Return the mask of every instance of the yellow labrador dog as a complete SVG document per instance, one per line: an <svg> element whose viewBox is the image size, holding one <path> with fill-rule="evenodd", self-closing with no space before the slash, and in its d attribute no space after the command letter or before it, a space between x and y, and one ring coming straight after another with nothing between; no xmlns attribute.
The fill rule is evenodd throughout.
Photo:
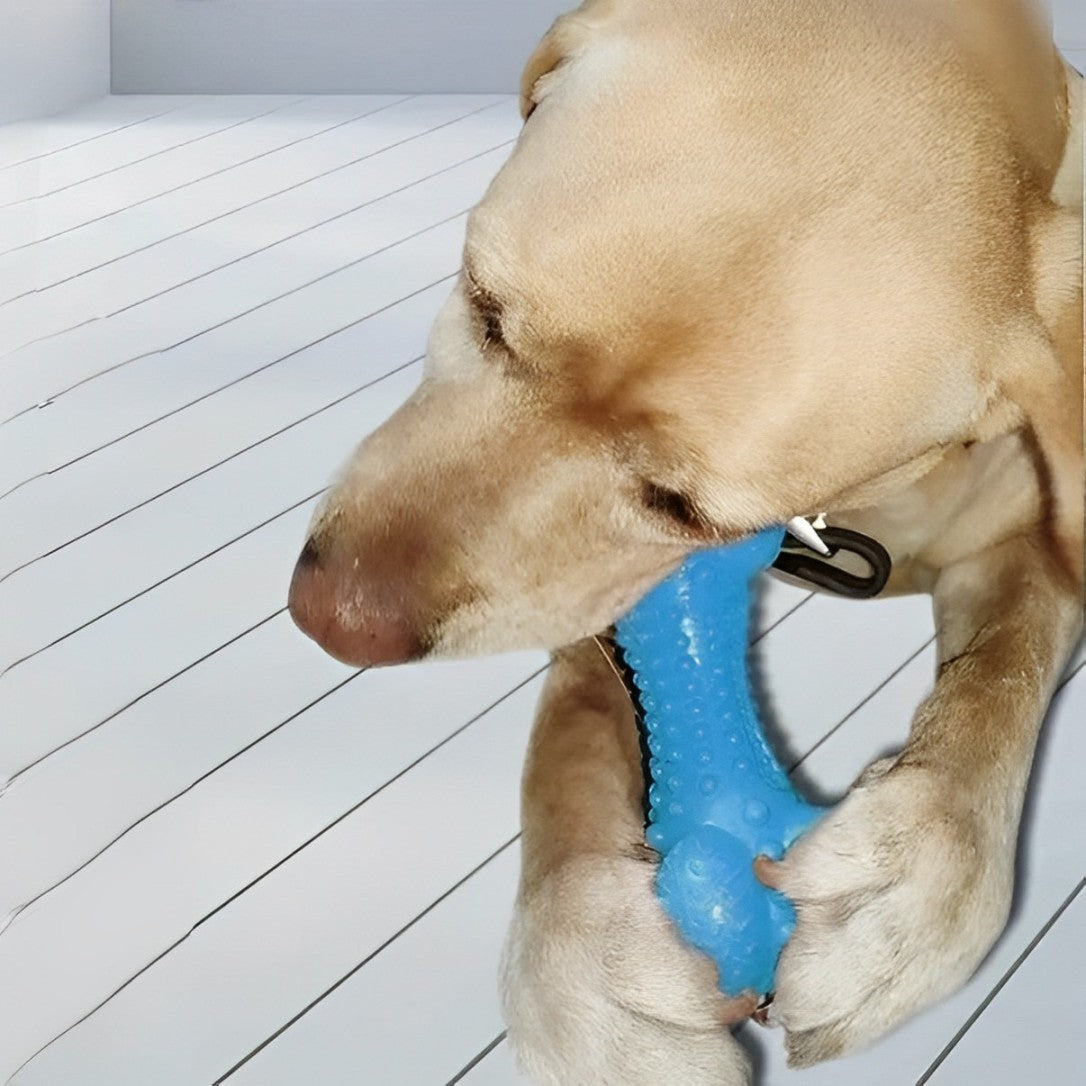
<svg viewBox="0 0 1086 1086"><path fill-rule="evenodd" d="M964 983L1002 930L1011 900L1017 827L1039 724L1082 623L1082 79L1056 55L1044 17L1024 0L591 0L553 27L528 63L521 93L526 123L515 151L469 219L462 274L433 329L425 381L407 403L359 447L317 515L291 585L290 608L299 625L335 656L359 666L540 645L556 650L524 775L523 875L503 978L511 1040L528 1075L556 1085L744 1083L751 1072L726 1026L751 1012L754 998L724 999L713 967L678 941L653 898L654 856L643 844L639 747L627 696L591 640L690 551L819 510L884 542L896 562L889 590L933 594L941 652L936 687L918 710L904 751L869 768L831 816L762 876L798 902L798 927L780 962L775 1007L795 1066L834 1057L871 1040Z"/></svg>

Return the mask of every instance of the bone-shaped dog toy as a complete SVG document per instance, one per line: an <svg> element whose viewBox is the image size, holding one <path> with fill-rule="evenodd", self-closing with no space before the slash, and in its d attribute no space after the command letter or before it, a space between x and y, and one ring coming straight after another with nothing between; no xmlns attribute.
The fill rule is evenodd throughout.
<svg viewBox="0 0 1086 1086"><path fill-rule="evenodd" d="M651 776L648 842L662 857L657 880L657 896L685 939L717 961L723 992L735 996L748 989L761 994L772 992L776 961L795 924L794 906L785 896L762 885L755 876L752 862L760 853L776 860L823 812L795 794L784 771L767 744L751 692L746 664L752 579L774 562L782 543L784 529L770 529L732 545L695 553L671 576L651 591L616 626L616 640L635 679L647 734Z"/></svg>

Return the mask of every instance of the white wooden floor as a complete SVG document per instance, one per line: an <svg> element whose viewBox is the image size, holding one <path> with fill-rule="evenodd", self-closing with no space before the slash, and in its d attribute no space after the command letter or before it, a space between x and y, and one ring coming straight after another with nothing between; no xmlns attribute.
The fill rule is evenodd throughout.
<svg viewBox="0 0 1086 1086"><path fill-rule="evenodd" d="M428 325L457 270L464 216L507 153L519 124L509 97L136 98L105 99L55 119L0 128L0 761L0 1079L21 1086L356 1084L506 1086L518 1081L503 1035L494 979L517 870L517 780L544 658L535 653L356 674L325 657L293 628L282 604L313 500L355 441L390 413L416 383ZM1086 837L1081 782L1086 755L1086 674L1081 650L1049 723L1034 782L1015 919L969 988L863 1055L800 1075L784 1070L778 1034L743 1029L761 1054L762 1082L844 1086L1080 1081L1086 963ZM931 621L926 600L852 604L776 584L765 593L760 650L792 753L825 788L841 791L868 760L899 741L932 676Z"/></svg>

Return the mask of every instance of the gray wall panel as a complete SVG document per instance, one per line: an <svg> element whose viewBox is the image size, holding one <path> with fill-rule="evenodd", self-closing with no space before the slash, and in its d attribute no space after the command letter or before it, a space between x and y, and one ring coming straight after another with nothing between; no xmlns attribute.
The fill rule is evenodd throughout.
<svg viewBox="0 0 1086 1086"><path fill-rule="evenodd" d="M1051 0L1056 40L1061 47L1070 50L1086 50L1086 0Z"/></svg>
<svg viewBox="0 0 1086 1086"><path fill-rule="evenodd" d="M58 112L87 99L107 94L110 88L110 0L0 0L0 124Z"/></svg>
<svg viewBox="0 0 1086 1086"><path fill-rule="evenodd" d="M514 89L520 68L536 40L556 15L576 5L576 0L113 0L113 89L118 92L281 92L506 91ZM1058 42L1068 49L1086 49L1086 0L1052 0ZM0 8L70 7L89 0L0 0Z"/></svg>
<svg viewBox="0 0 1086 1086"><path fill-rule="evenodd" d="M572 0L113 0L113 88L115 92L432 92L509 91L514 89L523 63L534 44L556 15L575 5Z"/></svg>

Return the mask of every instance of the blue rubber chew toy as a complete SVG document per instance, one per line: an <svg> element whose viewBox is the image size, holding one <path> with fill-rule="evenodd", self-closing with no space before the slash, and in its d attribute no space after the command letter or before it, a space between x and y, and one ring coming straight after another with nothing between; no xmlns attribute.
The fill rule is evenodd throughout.
<svg viewBox="0 0 1086 1086"><path fill-rule="evenodd" d="M823 812L797 796L781 766L768 747L751 692L746 665L752 580L776 560L785 530L774 527L730 546L695 553L671 576L651 591L616 626L616 640L635 679L647 734L651 775L648 844L662 855L656 887L660 901L687 941L717 961L724 993L734 996L748 989L763 995L772 991L777 959L795 924L794 907L785 896L762 885L755 877L752 861L761 853L776 860Z"/></svg>

